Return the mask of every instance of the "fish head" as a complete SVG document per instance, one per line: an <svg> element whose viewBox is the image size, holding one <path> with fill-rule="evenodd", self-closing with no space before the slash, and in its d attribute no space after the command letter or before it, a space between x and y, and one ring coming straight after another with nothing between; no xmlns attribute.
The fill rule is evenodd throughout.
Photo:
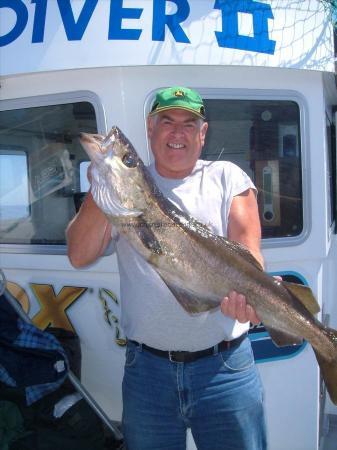
<svg viewBox="0 0 337 450"><path fill-rule="evenodd" d="M91 192L96 203L105 214L111 217L126 216L139 216L146 207L144 196L144 165L132 145L118 127L113 127L106 137L96 134L91 134L81 133L80 138L80 142L89 157L91 161L89 176L91 183Z"/></svg>

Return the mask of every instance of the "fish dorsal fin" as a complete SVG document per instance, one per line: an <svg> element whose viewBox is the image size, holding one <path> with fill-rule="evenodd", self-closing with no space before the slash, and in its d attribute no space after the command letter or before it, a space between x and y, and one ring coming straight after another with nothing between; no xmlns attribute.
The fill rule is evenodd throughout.
<svg viewBox="0 0 337 450"><path fill-rule="evenodd" d="M288 282L284 281L282 283L284 287L302 303L311 314L315 315L320 311L320 307L310 288L307 286L301 284Z"/></svg>
<svg viewBox="0 0 337 450"><path fill-rule="evenodd" d="M287 346L298 345L303 343L303 339L300 337L289 332L280 331L273 328L265 325L265 327L269 334L272 340L277 347L283 347Z"/></svg>
<svg viewBox="0 0 337 450"><path fill-rule="evenodd" d="M234 241L232 241L218 235L218 239L222 241L228 248L234 252L238 253L243 259L247 260L259 270L264 272L264 270L262 266L249 250L249 249L242 244Z"/></svg>
<svg viewBox="0 0 337 450"><path fill-rule="evenodd" d="M193 236L199 242L207 239L207 247L212 249L215 253L221 253L225 248L227 252L232 253L237 256L238 255L242 258L247 261L260 271L264 271L262 266L249 250L247 247L240 243L215 234L210 231L208 227L195 219L186 215L184 212L171 209L170 214L171 212L171 218L189 234Z"/></svg>

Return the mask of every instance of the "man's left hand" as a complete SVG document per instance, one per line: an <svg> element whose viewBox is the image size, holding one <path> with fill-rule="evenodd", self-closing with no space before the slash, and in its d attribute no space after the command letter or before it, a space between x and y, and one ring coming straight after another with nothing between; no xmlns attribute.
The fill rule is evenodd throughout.
<svg viewBox="0 0 337 450"><path fill-rule="evenodd" d="M254 325L258 325L261 321L256 314L255 310L251 306L247 304L245 296L234 291L231 291L223 300L220 305L222 313L227 316L231 317L232 319L237 320L241 323L250 322Z"/></svg>

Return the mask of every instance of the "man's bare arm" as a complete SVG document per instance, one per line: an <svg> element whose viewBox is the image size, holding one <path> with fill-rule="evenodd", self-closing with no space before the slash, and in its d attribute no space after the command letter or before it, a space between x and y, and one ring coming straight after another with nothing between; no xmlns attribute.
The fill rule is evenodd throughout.
<svg viewBox="0 0 337 450"><path fill-rule="evenodd" d="M84 201L79 211L67 227L66 233L68 248L68 256L72 265L78 268L86 266L94 262L103 254L111 239L111 235L112 227L104 214L98 207L94 201L90 191Z"/></svg>
<svg viewBox="0 0 337 450"><path fill-rule="evenodd" d="M233 198L230 213L227 233L229 239L240 243L246 246L253 255L260 263L264 267L263 257L260 250L261 233L261 229L256 198L254 191L250 189ZM250 321L254 324L261 322L252 307L246 303L246 298L242 294L232 291L224 299L221 304L221 309L224 314L243 323Z"/></svg>

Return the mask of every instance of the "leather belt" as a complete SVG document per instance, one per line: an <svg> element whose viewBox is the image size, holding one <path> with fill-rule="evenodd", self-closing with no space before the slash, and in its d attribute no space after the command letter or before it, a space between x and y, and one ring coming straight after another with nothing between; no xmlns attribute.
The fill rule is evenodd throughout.
<svg viewBox="0 0 337 450"><path fill-rule="evenodd" d="M168 359L172 362L180 362L184 363L188 362L192 362L204 357L213 355L219 352L233 348L238 346L246 337L247 332L239 337L230 341L222 341L218 344L212 347L199 351L192 352L184 351L166 351L153 348L145 344L141 344L135 341L131 340L129 341L136 345L147 351L160 357Z"/></svg>

